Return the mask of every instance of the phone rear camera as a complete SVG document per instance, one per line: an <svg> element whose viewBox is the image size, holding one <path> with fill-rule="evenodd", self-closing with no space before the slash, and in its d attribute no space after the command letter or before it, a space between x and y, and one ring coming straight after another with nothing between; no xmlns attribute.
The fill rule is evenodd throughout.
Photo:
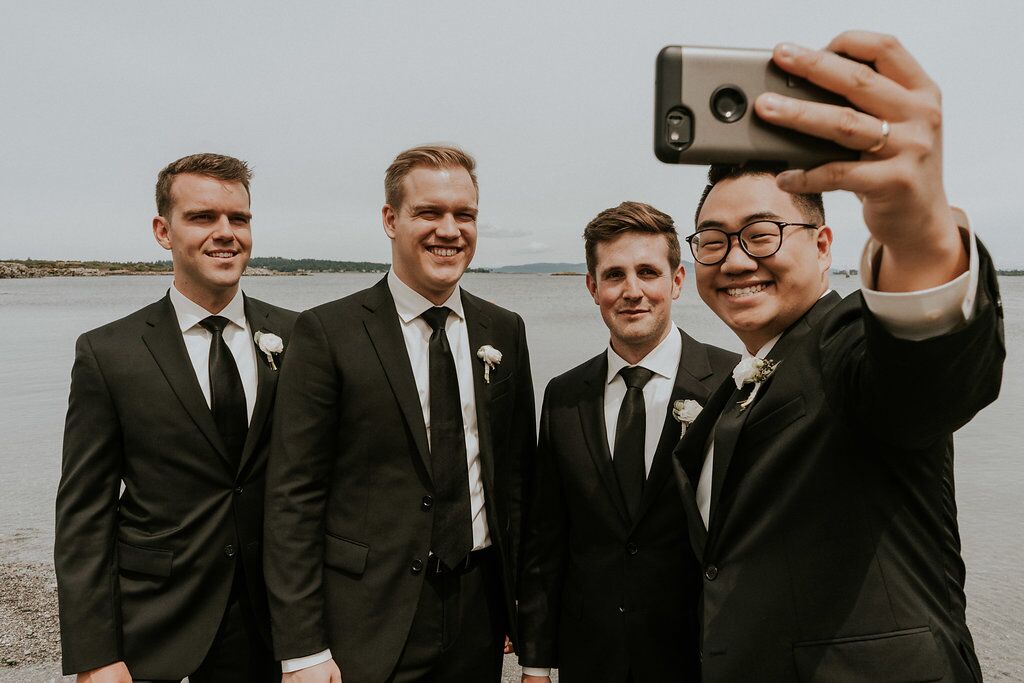
<svg viewBox="0 0 1024 683"><path fill-rule="evenodd" d="M710 106L713 115L722 122L729 123L737 121L743 117L747 109L747 98L737 86L725 85L715 90L711 97Z"/></svg>

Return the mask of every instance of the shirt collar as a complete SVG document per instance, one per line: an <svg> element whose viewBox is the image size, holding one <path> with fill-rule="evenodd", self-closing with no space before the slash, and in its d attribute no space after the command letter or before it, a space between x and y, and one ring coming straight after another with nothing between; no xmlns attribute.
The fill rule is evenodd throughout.
<svg viewBox="0 0 1024 683"><path fill-rule="evenodd" d="M666 378L672 378L677 372L682 350L682 339L677 329L673 326L664 340L635 365L643 367ZM629 363L616 353L610 343L607 349L608 365L606 384L612 381L623 367L630 367Z"/></svg>
<svg viewBox="0 0 1024 683"><path fill-rule="evenodd" d="M196 326L199 322L212 315L220 315L244 330L246 326L244 303L244 296L239 288L230 302L218 313L212 314L204 308L183 295L173 283L168 293L181 331L184 332Z"/></svg>
<svg viewBox="0 0 1024 683"><path fill-rule="evenodd" d="M433 303L411 288L396 275L393 270L389 270L387 277L387 283L395 304L396 310L402 322L406 324L420 316L427 310L434 307ZM461 295L461 286L457 285L447 300L441 305L447 307L461 319L465 318Z"/></svg>

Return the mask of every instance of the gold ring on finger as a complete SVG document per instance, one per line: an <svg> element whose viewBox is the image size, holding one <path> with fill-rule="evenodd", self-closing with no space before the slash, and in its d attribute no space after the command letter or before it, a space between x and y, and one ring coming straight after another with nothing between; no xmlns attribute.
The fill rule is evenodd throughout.
<svg viewBox="0 0 1024 683"><path fill-rule="evenodd" d="M888 121L884 119L880 119L881 127L880 135L876 143L864 152L874 154L880 152L886 145L888 141L890 133L890 125Z"/></svg>

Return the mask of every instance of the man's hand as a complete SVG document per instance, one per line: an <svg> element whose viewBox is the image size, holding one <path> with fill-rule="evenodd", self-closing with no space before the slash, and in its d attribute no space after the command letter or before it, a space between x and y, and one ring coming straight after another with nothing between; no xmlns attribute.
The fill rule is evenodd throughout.
<svg viewBox="0 0 1024 683"><path fill-rule="evenodd" d="M82 672L77 675L77 683L131 683L132 679L127 667L123 661L119 661L90 671Z"/></svg>
<svg viewBox="0 0 1024 683"><path fill-rule="evenodd" d="M781 68L847 98L857 109L798 100L771 93L762 94L755 102L755 112L767 122L828 139L863 153L859 161L832 162L809 170L791 170L778 175L779 188L795 193L814 193L840 189L855 192L863 203L863 218L872 235L885 246L876 288L888 291L913 291L944 284L967 269L967 256L944 191L942 172L942 108L939 88L895 37L855 30L839 35L823 50L813 50L786 43L775 47L773 59ZM889 135L883 135L883 120L889 124Z"/></svg>
<svg viewBox="0 0 1024 683"><path fill-rule="evenodd" d="M336 664L333 659L331 659L314 666L299 670L294 672L282 674L282 683L342 683L342 679L339 667Z"/></svg>
<svg viewBox="0 0 1024 683"><path fill-rule="evenodd" d="M549 676L534 676L523 674L521 679L521 683L551 683L551 680Z"/></svg>
<svg viewBox="0 0 1024 683"><path fill-rule="evenodd" d="M508 654L513 654L514 650L509 634L505 634L504 638L503 653L507 655Z"/></svg>

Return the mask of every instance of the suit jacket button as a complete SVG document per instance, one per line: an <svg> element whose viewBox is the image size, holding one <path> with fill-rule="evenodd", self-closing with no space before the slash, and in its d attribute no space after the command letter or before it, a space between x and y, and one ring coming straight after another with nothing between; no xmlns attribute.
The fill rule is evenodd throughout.
<svg viewBox="0 0 1024 683"><path fill-rule="evenodd" d="M626 546L626 550L629 555L636 555L638 552L638 545L634 542L629 542Z"/></svg>
<svg viewBox="0 0 1024 683"><path fill-rule="evenodd" d="M430 495L426 495L422 497L421 505L421 509L425 512L430 511L433 505L433 500Z"/></svg>
<svg viewBox="0 0 1024 683"><path fill-rule="evenodd" d="M233 558L236 554L236 549L234 545L229 544L225 546L224 551L225 556L229 558Z"/></svg>
<svg viewBox="0 0 1024 683"><path fill-rule="evenodd" d="M627 612L627 608L625 606L621 605L618 608L619 613L623 613L623 614Z"/></svg>
<svg viewBox="0 0 1024 683"><path fill-rule="evenodd" d="M234 489L235 494L241 494L243 491L243 487L241 486L239 486Z"/></svg>
<svg viewBox="0 0 1024 683"><path fill-rule="evenodd" d="M704 573L705 577L708 581L714 581L718 575L719 571L715 565L709 565L706 569Z"/></svg>
<svg viewBox="0 0 1024 683"><path fill-rule="evenodd" d="M415 575L421 573L423 569L423 562L419 559L414 559L411 564L411 573Z"/></svg>

